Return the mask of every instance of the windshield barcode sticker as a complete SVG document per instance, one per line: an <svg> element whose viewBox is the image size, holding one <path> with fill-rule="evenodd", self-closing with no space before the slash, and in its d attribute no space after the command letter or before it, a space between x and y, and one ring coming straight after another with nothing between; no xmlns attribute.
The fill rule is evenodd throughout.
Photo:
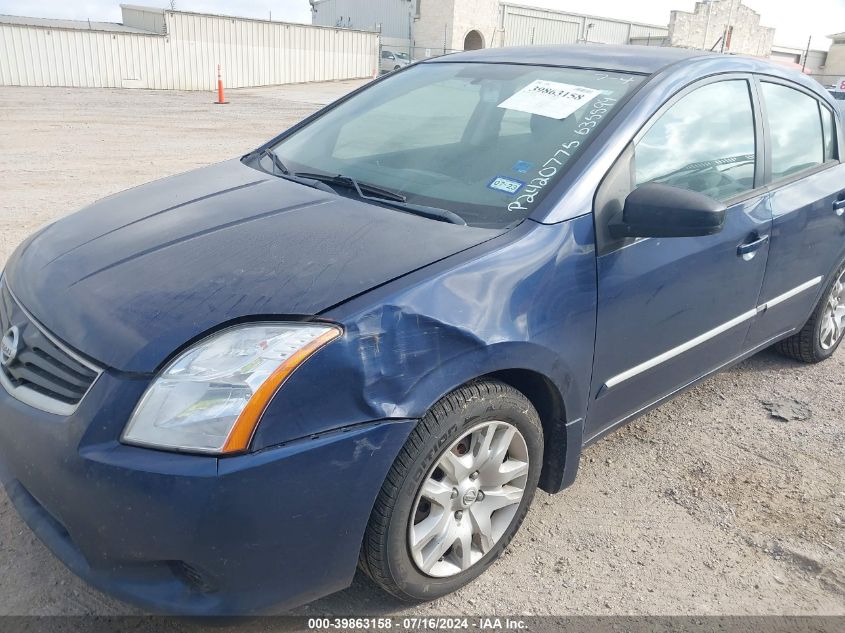
<svg viewBox="0 0 845 633"><path fill-rule="evenodd" d="M501 103L497 107L529 113L560 120L566 118L598 96L602 91L584 87L542 80L536 80Z"/></svg>
<svg viewBox="0 0 845 633"><path fill-rule="evenodd" d="M514 195L520 191L525 184L524 182L517 180L499 176L495 178L488 184L488 188L510 194L510 195Z"/></svg>

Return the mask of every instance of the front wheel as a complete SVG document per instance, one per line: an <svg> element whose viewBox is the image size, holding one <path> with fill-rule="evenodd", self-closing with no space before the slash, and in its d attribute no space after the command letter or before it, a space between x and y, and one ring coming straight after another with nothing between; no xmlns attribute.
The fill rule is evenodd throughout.
<svg viewBox="0 0 845 633"><path fill-rule="evenodd" d="M524 394L498 381L486 380L469 384L444 397L422 419L403 447L379 493L367 530L361 557L362 567L383 589L405 600L430 600L452 592L476 578L497 559L518 529L528 509L540 475L543 450L542 424L536 411Z"/></svg>

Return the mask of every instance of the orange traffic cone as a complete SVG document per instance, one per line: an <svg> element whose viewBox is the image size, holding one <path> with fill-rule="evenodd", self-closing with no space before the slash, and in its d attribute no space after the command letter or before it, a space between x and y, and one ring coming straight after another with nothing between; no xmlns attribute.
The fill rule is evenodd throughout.
<svg viewBox="0 0 845 633"><path fill-rule="evenodd" d="M214 104L226 104L229 103L225 100L223 84L221 71L221 67L218 63L218 84L217 82L218 90L218 99Z"/></svg>

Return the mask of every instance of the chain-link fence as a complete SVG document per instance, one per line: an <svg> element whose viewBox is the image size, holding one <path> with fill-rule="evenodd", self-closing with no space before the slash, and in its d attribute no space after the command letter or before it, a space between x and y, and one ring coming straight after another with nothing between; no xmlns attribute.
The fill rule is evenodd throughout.
<svg viewBox="0 0 845 633"><path fill-rule="evenodd" d="M451 53L460 52L458 49L421 47L417 46L382 44L380 55L380 72L388 72L397 69L414 61L440 56Z"/></svg>

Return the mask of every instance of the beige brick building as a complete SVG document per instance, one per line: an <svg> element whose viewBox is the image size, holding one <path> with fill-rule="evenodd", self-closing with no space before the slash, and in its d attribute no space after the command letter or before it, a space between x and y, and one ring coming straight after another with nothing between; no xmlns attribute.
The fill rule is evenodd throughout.
<svg viewBox="0 0 845 633"><path fill-rule="evenodd" d="M439 52L457 50L469 50L499 45L495 41L498 31L500 4L498 0L420 0L418 3L420 10L414 17L412 33L415 47Z"/></svg>
<svg viewBox="0 0 845 633"><path fill-rule="evenodd" d="M838 89L845 78L845 32L827 36L833 41L828 51L825 63L824 72L830 80L826 83L836 84Z"/></svg>
<svg viewBox="0 0 845 633"><path fill-rule="evenodd" d="M738 0L713 0L697 2L693 12L672 11L670 15L668 44L672 46L720 51L759 56L769 56L772 48L775 29L761 25L761 16Z"/></svg>

